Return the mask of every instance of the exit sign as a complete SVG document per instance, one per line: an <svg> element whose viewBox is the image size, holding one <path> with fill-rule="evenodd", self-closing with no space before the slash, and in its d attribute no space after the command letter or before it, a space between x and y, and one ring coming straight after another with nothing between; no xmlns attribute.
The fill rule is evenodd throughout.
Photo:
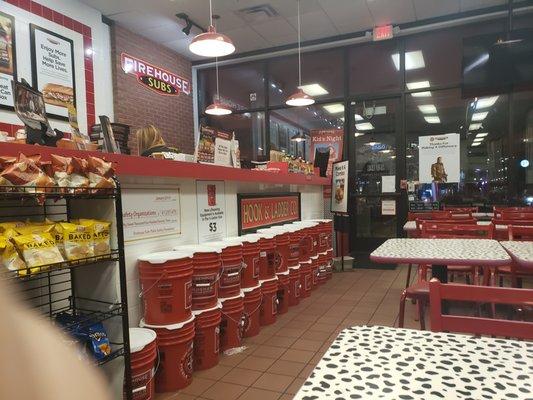
<svg viewBox="0 0 533 400"><path fill-rule="evenodd" d="M373 32L373 40L376 41L385 40L393 38L393 26L391 25L386 25L384 26L374 27Z"/></svg>

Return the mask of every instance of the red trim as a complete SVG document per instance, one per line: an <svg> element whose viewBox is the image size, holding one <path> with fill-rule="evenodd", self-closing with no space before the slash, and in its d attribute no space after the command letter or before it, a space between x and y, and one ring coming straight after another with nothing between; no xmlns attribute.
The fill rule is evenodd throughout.
<svg viewBox="0 0 533 400"><path fill-rule="evenodd" d="M162 177L182 178L210 180L217 180L279 184L308 185L330 185L332 179L313 176L306 176L302 174L279 174L260 171L255 171L217 166L166 160L160 160L143 157L92 152L62 149L51 147L36 146L21 144L0 144L0 156L16 156L20 153L29 154L40 153L45 161L52 154L85 158L91 155L104 158L109 161L115 162L118 175Z"/></svg>

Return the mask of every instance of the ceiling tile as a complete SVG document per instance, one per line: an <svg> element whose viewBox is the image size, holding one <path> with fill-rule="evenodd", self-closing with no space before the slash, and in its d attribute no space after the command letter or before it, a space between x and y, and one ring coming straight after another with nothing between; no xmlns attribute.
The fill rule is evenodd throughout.
<svg viewBox="0 0 533 400"><path fill-rule="evenodd" d="M319 0L324 11L339 31L339 33L346 33L360 31L371 27L375 24L365 0Z"/></svg>
<svg viewBox="0 0 533 400"><path fill-rule="evenodd" d="M506 4L508 2L505 0L461 0L461 11L466 11L485 8L495 6Z"/></svg>
<svg viewBox="0 0 533 400"><path fill-rule="evenodd" d="M307 13L301 15L301 31L303 40L310 40L337 35L338 31L324 11L323 10ZM289 23L297 30L297 16L288 18Z"/></svg>
<svg viewBox="0 0 533 400"><path fill-rule="evenodd" d="M268 22L253 25L253 29L268 41L272 38L279 37L288 36L293 35L295 42L296 40L297 31L286 19L279 17Z"/></svg>
<svg viewBox="0 0 533 400"><path fill-rule="evenodd" d="M138 32L156 43L165 43L183 39L187 39L187 37L182 31L182 26L176 22L158 27ZM193 34L188 37L192 40Z"/></svg>
<svg viewBox="0 0 533 400"><path fill-rule="evenodd" d="M143 13L138 11L129 11L116 14L112 14L110 18L117 23L135 32L137 32L148 29L156 28L163 25L167 25L175 21L175 17L172 15L168 16L155 14L147 12Z"/></svg>
<svg viewBox="0 0 533 400"><path fill-rule="evenodd" d="M236 47L236 52L244 52L248 51L255 50L269 46L269 42L267 41L250 27L244 27L225 32L233 40Z"/></svg>
<svg viewBox="0 0 533 400"><path fill-rule="evenodd" d="M392 1L388 0L367 0L367 4L373 17L374 21L376 25L397 24L408 22L415 20L415 16L413 4L411 0L396 0ZM428 1L436 1L434 0L425 0ZM440 1L447 1L445 0L437 0Z"/></svg>
<svg viewBox="0 0 533 400"><path fill-rule="evenodd" d="M412 0L415 8L415 13L418 20L441 16L460 12L460 0L439 0L435 1L425 0Z"/></svg>

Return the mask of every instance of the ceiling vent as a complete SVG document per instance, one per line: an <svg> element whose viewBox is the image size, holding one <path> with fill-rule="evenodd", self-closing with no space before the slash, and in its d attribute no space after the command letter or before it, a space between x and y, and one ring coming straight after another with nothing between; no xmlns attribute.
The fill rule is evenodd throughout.
<svg viewBox="0 0 533 400"><path fill-rule="evenodd" d="M236 14L248 23L254 23L263 21L279 16L279 14L271 5L267 4L260 5L244 8L237 11Z"/></svg>

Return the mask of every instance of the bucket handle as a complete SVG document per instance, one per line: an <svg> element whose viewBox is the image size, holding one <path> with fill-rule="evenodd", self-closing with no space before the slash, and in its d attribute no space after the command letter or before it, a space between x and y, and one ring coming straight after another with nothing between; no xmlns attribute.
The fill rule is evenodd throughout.
<svg viewBox="0 0 533 400"><path fill-rule="evenodd" d="M249 316L255 313L260 307L262 303L262 300L264 296L261 292L261 301L260 301L258 306L250 313L246 313L244 310L243 313ZM240 321L237 321L227 314L225 312L221 311L222 314L232 321L238 325L242 324L241 323Z"/></svg>
<svg viewBox="0 0 533 400"><path fill-rule="evenodd" d="M140 298L141 298L147 293L151 290L165 277L166 277L167 273L165 270L160 276L149 288L145 290L141 290L138 296Z"/></svg>
<svg viewBox="0 0 533 400"><path fill-rule="evenodd" d="M134 394L140 392L144 390L147 390L147 387L150 383L155 377L157 371L160 365L160 354L159 349L160 348L156 347L157 357L157 361L156 366L153 371L154 371L152 375L145 385L132 390L132 394Z"/></svg>

